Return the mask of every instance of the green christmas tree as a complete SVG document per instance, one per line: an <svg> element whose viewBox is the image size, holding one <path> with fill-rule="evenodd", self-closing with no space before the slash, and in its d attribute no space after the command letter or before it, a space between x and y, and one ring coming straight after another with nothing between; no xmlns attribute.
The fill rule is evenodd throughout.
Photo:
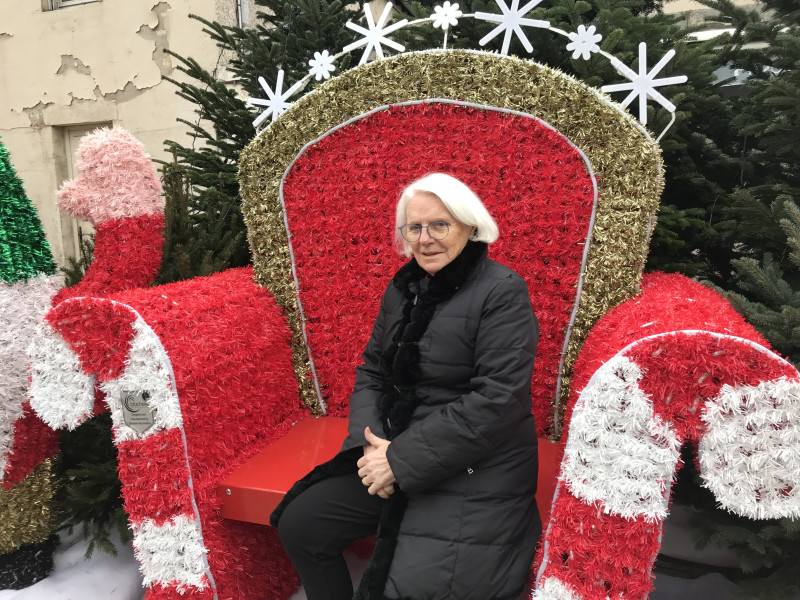
<svg viewBox="0 0 800 600"><path fill-rule="evenodd" d="M44 274L51 275L56 272L56 267L37 212L25 192L23 184L17 175L11 162L8 150L0 140L0 280L11 283Z"/></svg>
<svg viewBox="0 0 800 600"><path fill-rule="evenodd" d="M204 30L217 44L224 55L232 57L226 67L241 87L243 94L227 86L190 57L175 56L188 81L173 81L178 88L178 94L197 106L198 119L194 122L185 121L193 141L190 146L167 140L166 145L177 159L163 168L166 202L165 253L158 281L162 283L209 273L249 263L250 257L241 210L237 172L239 154L254 134L253 120L256 115L241 95L264 96L257 80L258 73L273 74L283 68L288 86L307 72L309 58L319 49L341 47L351 40L343 24L350 18L356 19L360 12L348 4L310 0L277 1L259 0L258 24L251 28L230 27L196 17L204 26Z"/></svg>
<svg viewBox="0 0 800 600"><path fill-rule="evenodd" d="M800 197L800 73L800 12L794 3L783 0L765 0L762 12L745 10L726 0L703 2L720 13L718 18L731 26L735 33L719 41L720 56L733 68L750 76L740 95L730 98L735 110L731 125L735 135L732 153L737 157L737 167L721 201L715 236L733 254L726 268L710 278L740 313L766 337L777 351L796 365L800 365L800 211L796 200ZM689 494L677 492L678 501L690 503L701 510L693 520L698 545L730 548L738 556L742 575L739 588L741 598L764 599L795 598L800 591L800 522L788 519L755 521L717 510L712 495L698 488L699 481L694 473L695 485ZM687 463L687 477L693 476Z"/></svg>

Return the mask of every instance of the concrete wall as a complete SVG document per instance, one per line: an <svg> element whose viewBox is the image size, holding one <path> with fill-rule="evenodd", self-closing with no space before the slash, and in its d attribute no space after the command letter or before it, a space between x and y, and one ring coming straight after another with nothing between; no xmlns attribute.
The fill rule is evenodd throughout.
<svg viewBox="0 0 800 600"><path fill-rule="evenodd" d="M175 119L195 120L194 106L175 95L175 86L164 80L164 76L180 79L175 60L163 51L167 48L181 55L193 57L210 71L225 60L197 21L188 19L189 12L233 25L237 18L237 0L102 0L49 11L49 0L3 0L3 17L0 21L0 136L10 152L11 159L41 217L55 257L60 264L76 251L76 224L55 206L55 192L67 177L71 166L67 143L71 128L95 124L115 123L129 129L143 143L154 158L167 158L162 143L167 139L187 142L186 127ZM251 0L247 11L253 19L255 11Z"/></svg>

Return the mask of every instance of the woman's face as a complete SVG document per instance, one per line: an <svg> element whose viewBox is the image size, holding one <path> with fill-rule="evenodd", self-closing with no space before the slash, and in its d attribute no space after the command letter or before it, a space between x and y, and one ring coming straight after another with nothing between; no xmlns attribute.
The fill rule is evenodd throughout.
<svg viewBox="0 0 800 600"><path fill-rule="evenodd" d="M473 232L473 228L457 221L437 196L428 192L416 191L410 199L406 208L406 224L413 224L425 226L437 221L443 221L451 224L448 235L443 239L437 240L431 237L427 229L422 230L419 240L409 243L414 256L417 262L426 272L432 276L456 258L464 248Z"/></svg>

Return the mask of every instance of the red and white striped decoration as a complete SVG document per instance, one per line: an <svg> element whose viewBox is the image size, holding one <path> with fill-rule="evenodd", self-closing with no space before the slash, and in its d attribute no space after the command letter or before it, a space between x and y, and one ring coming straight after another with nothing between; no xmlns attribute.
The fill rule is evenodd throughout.
<svg viewBox="0 0 800 600"><path fill-rule="evenodd" d="M701 478L725 509L756 519L800 518L800 376L795 367L763 345L761 339L718 294L680 276L653 275L644 280L645 294L608 313L590 336L576 366L576 386L557 492L553 501L550 521L539 556L534 600L605 600L609 598L646 598L652 588L652 567L660 547L662 524L668 513L671 485L680 466L680 449L685 440L697 443ZM692 323L709 329L687 328Z"/></svg>
<svg viewBox="0 0 800 600"><path fill-rule="evenodd" d="M254 283L252 269L233 269L215 275L158 287L127 290L107 298L70 298L49 311L31 345L32 405L50 428L76 427L97 412L96 398L102 398L111 413L124 505L134 537L134 551L140 562L148 600L246 597L283 600L296 590L299 581L272 528L221 519L215 485L240 464L286 433L292 423L306 415L300 404L290 347L290 333L284 315L268 292ZM153 424L144 430L126 425L123 403L131 392L148 392L137 396L151 413Z"/></svg>
<svg viewBox="0 0 800 600"><path fill-rule="evenodd" d="M171 508L167 513L155 514L155 518L136 515L136 508L128 506L131 517L130 525L134 533L134 547L146 587L172 588L182 595L188 592L203 592L210 588L216 594L204 546L200 517L194 500L182 418L171 364L157 336L132 307L109 300L101 301L94 299L93 308L100 304L113 309L101 316L119 315L116 326L131 328L124 369L116 377L98 383L112 416L115 443L118 447L120 463L130 464L141 461L140 449L143 445L163 448L158 454L159 467L173 479L176 472L183 472L184 481L170 480L167 485L154 484L137 488L137 504L141 507L153 504ZM58 329L45 322L37 333L31 348L32 363L31 376L32 406L43 420L54 429L75 427L93 415L95 378L84 373L82 360L71 348ZM148 390L147 404L153 415L154 425L141 434L125 424L121 400L123 391ZM62 304L85 305L90 299L72 299ZM154 497L148 498L139 495L144 490Z"/></svg>

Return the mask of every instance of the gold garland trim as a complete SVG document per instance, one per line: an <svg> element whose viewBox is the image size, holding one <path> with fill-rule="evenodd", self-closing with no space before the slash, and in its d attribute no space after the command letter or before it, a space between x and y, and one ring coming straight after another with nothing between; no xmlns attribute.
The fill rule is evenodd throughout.
<svg viewBox="0 0 800 600"><path fill-rule="evenodd" d="M6 554L14 551L24 544L34 544L43 542L53 533L54 525L51 504L56 488L53 472L53 459L48 459L39 465L22 481L9 490L0 489L0 554Z"/></svg>

